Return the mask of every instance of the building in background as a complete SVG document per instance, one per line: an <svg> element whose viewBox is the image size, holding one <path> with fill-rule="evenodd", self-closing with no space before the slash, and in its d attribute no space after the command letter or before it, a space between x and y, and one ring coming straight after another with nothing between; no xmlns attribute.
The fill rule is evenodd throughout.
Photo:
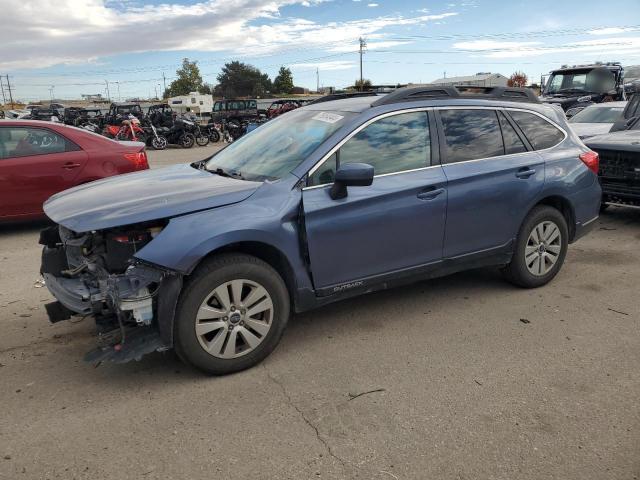
<svg viewBox="0 0 640 480"><path fill-rule="evenodd" d="M507 85L508 78L498 73L484 72L480 72L476 74L469 76L447 77L438 79L430 83L430 85L447 86L461 85L483 87L496 87L494 86L506 87Z"/></svg>
<svg viewBox="0 0 640 480"><path fill-rule="evenodd" d="M209 94L201 94L196 92L192 92L187 95L178 96L169 98L167 102L173 110L179 114L192 113L199 117L203 118L210 117L213 107L213 97Z"/></svg>

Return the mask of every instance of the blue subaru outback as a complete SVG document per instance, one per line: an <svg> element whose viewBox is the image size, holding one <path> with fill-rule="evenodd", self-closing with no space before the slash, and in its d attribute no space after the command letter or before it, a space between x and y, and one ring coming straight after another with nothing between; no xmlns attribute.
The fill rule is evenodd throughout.
<svg viewBox="0 0 640 480"><path fill-rule="evenodd" d="M265 358L278 344L290 315L352 296L472 268L498 265L512 284L530 288L547 284L561 269L569 244L584 235L597 220L601 200L597 154L589 150L568 127L561 111L541 104L528 90L503 88L465 90L461 88L410 87L385 96L366 96L316 103L288 113L264 125L204 161L101 180L57 194L45 203L45 212L57 225L42 232L40 242L44 245L41 272L56 301L45 306L52 323L75 316L95 317L99 346L87 354L86 360L124 362L157 350L175 349L183 360L209 373L223 374L248 368Z"/></svg>

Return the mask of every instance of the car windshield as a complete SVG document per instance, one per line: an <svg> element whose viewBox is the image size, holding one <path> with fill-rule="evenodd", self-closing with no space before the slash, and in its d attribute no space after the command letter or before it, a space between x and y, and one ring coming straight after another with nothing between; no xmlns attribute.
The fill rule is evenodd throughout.
<svg viewBox="0 0 640 480"><path fill-rule="evenodd" d="M313 110L294 110L262 125L241 138L213 156L206 164L206 169L213 172L222 172L249 180L273 180L281 178L296 167L324 141L355 114L347 112L328 112Z"/></svg>
<svg viewBox="0 0 640 480"><path fill-rule="evenodd" d="M547 85L546 94L550 94L578 92L586 92L603 93L612 90L615 86L615 78L613 73L603 69L600 68L591 70L571 71L552 74Z"/></svg>
<svg viewBox="0 0 640 480"><path fill-rule="evenodd" d="M624 107L614 107L594 106L592 107L588 107L575 115L568 121L571 123L613 123L622 117Z"/></svg>

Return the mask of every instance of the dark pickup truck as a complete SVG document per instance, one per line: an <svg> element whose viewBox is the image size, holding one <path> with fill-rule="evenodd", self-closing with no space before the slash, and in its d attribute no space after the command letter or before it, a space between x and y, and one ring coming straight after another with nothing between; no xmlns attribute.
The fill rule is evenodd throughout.
<svg viewBox="0 0 640 480"><path fill-rule="evenodd" d="M589 138L585 143L590 148L598 153L600 158L599 177L603 192L603 205L613 203L640 206L640 94L636 93L631 97L623 114L623 118L613 126L610 133Z"/></svg>
<svg viewBox="0 0 640 480"><path fill-rule="evenodd" d="M564 66L551 72L540 98L543 103L554 104L562 108L568 118L578 113L589 105L609 101L625 100L625 96L623 83L624 79L624 70L620 63L610 62L585 65Z"/></svg>

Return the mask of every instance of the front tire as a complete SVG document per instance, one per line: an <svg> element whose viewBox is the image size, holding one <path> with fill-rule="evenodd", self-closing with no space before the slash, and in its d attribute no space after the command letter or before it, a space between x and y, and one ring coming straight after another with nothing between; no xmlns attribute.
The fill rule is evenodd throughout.
<svg viewBox="0 0 640 480"><path fill-rule="evenodd" d="M278 273L267 263L255 257L243 254L223 254L207 260L198 268L185 285L176 311L175 334L175 349L181 359L199 369L213 375L222 375L240 371L256 365L270 354L276 347L286 326L290 313L290 299L285 283Z"/></svg>
<svg viewBox="0 0 640 480"><path fill-rule="evenodd" d="M541 205L534 208L526 217L521 227L517 238L515 251L511 261L503 270L507 280L516 285L525 288L536 288L544 285L551 281L558 273L565 259L568 246L568 229L566 220L561 212L550 206Z"/></svg>

